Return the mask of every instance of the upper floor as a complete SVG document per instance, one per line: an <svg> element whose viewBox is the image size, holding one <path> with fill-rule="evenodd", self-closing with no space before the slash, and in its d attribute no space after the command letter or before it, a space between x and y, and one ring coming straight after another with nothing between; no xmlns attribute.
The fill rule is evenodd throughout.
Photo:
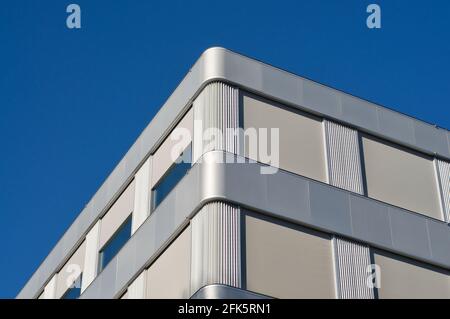
<svg viewBox="0 0 450 319"><path fill-rule="evenodd" d="M415 216L443 227L449 221L450 197L450 132L396 112L351 96L221 48L211 48L204 53L65 234L22 290L18 297L72 298L82 295L103 272L117 266L117 256L144 223L159 216L158 211L167 210L170 195L187 175L196 174L194 168L208 151L221 150L260 164L278 169L283 174L291 174L367 198L370 203L378 203L400 209L404 216ZM204 168L201 173L205 175L200 185L192 185L204 193L220 193L226 182L216 181L226 176L216 175ZM450 269L450 258L426 257L420 252L393 245L390 249ZM171 241L182 225L174 226L167 221L174 233L153 229L159 247L153 247L156 255ZM200 209L199 205L178 199L172 211L183 211L190 218ZM243 176L240 188L258 188ZM284 200L297 202L295 198L287 196ZM446 234L440 245L445 245L448 238ZM328 231L339 233L339 226ZM334 213L330 211L329 219L335 219Z"/></svg>

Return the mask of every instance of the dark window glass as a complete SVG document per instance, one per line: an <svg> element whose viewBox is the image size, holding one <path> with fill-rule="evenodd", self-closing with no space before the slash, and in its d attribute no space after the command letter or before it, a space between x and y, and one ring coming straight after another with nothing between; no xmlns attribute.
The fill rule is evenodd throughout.
<svg viewBox="0 0 450 319"><path fill-rule="evenodd" d="M76 299L80 296L81 292L81 288L82 274L80 274L80 275L74 282L72 286L72 287L69 288L61 298L62 299Z"/></svg>
<svg viewBox="0 0 450 319"><path fill-rule="evenodd" d="M131 222L132 220L131 215L126 220L102 249L100 252L99 265L99 272L101 272L106 266L115 256L118 252L125 244L131 236Z"/></svg>
<svg viewBox="0 0 450 319"><path fill-rule="evenodd" d="M175 163L171 167L157 185L153 188L152 193L152 211L158 206L176 185L187 173L191 167L191 145L189 145L183 152Z"/></svg>

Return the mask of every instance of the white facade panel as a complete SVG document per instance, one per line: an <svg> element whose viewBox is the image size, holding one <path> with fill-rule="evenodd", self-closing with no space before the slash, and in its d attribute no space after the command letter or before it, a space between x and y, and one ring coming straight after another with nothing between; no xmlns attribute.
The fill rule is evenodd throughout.
<svg viewBox="0 0 450 319"><path fill-rule="evenodd" d="M150 209L150 195L151 191L150 186L150 181L151 163L152 159L150 156L135 175L135 184L134 201L134 205L132 219L132 234L139 228L149 215Z"/></svg>
<svg viewBox="0 0 450 319"><path fill-rule="evenodd" d="M100 239L99 244L101 249L104 246L123 223L132 213L134 208L135 192L135 180L133 180L127 187L108 211L102 219L100 234Z"/></svg>
<svg viewBox="0 0 450 319"><path fill-rule="evenodd" d="M92 228L88 233L85 240L86 244L85 252L84 265L84 270L81 291L81 293L90 285L97 275L98 265L98 258L100 246L99 247L100 228L101 220L99 220Z"/></svg>

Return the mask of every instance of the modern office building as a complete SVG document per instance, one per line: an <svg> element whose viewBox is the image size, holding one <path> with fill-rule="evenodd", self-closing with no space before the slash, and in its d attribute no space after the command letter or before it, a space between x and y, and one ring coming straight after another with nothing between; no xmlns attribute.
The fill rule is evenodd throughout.
<svg viewBox="0 0 450 319"><path fill-rule="evenodd" d="M212 48L205 51L170 97L20 292L18 298L292 298L450 298L450 132L383 107L341 92L222 48Z"/></svg>

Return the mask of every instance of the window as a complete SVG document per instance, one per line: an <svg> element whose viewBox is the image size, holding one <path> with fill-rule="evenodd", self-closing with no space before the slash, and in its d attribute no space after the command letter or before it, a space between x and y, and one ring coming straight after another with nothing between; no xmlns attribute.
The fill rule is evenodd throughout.
<svg viewBox="0 0 450 319"><path fill-rule="evenodd" d="M120 227L112 237L105 245L100 252L99 265L99 272L101 272L107 265L116 255L118 252L125 244L131 236L131 225L132 219L130 215Z"/></svg>
<svg viewBox="0 0 450 319"><path fill-rule="evenodd" d="M189 298L190 284L191 247L191 228L189 225L167 248L147 270L146 277L146 298L151 299L181 299Z"/></svg>
<svg viewBox="0 0 450 319"><path fill-rule="evenodd" d="M443 216L441 210L439 202L440 201L434 168L434 164L432 158L419 153L391 143L368 136L362 136L363 154L367 191L369 197L419 213L426 215L433 218L443 220Z"/></svg>
<svg viewBox="0 0 450 319"><path fill-rule="evenodd" d="M63 298L72 298L70 295L77 294L76 289L71 288L80 288L81 284L81 274L83 273L86 247L86 241L83 241L80 245L71 256L57 274L56 278L55 289L55 293L54 297L58 299Z"/></svg>
<svg viewBox="0 0 450 319"><path fill-rule="evenodd" d="M301 112L271 101L245 93L243 97L243 128L248 134L248 138L244 137L244 156L252 160L278 167L284 170L316 180L326 182L326 160L323 141L323 128L321 119ZM279 134L278 145L272 145L276 140L272 141L273 135L273 129L278 129ZM272 157L278 152L278 163L271 161L277 159ZM267 130L267 135L262 135L265 130ZM265 158L264 154L271 155ZM252 130L255 134L251 134Z"/></svg>
<svg viewBox="0 0 450 319"><path fill-rule="evenodd" d="M374 263L380 267L381 286L378 290L379 299L427 299L431 298L435 299L450 298L450 275L449 271L444 269L391 253L384 251L373 249L373 255Z"/></svg>
<svg viewBox="0 0 450 319"><path fill-rule="evenodd" d="M250 212L246 212L245 223L246 279L246 286L248 290L278 298L322 298L331 299L335 297L333 258L331 244L331 236L317 231L285 222L279 221Z"/></svg>
<svg viewBox="0 0 450 319"><path fill-rule="evenodd" d="M62 299L77 299L81 294L81 290L82 274L80 274L80 275L74 282L70 288L68 288L68 289L61 298Z"/></svg>
<svg viewBox="0 0 450 319"><path fill-rule="evenodd" d="M177 184L187 173L191 167L191 143L183 152L174 164L170 167L166 173L152 190L152 211L159 205L170 192Z"/></svg>

